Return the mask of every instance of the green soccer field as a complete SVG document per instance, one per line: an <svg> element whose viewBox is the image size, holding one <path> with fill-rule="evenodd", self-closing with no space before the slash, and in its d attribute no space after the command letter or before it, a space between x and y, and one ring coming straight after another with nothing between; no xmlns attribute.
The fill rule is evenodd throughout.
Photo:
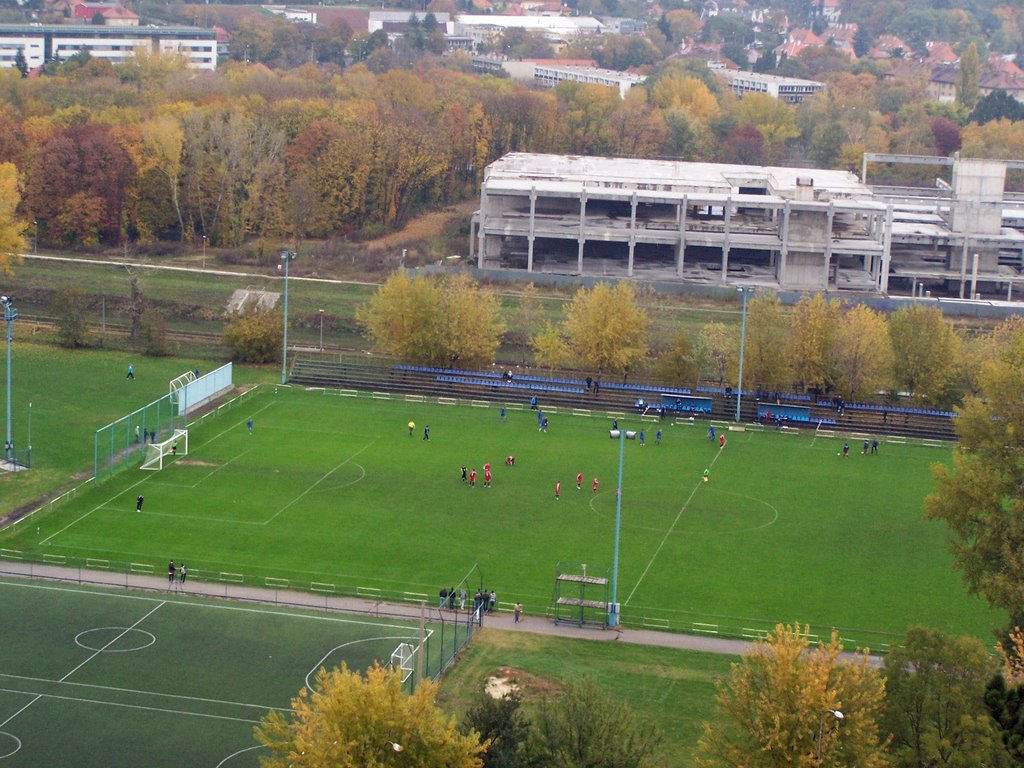
<svg viewBox="0 0 1024 768"><path fill-rule="evenodd" d="M74 588L26 581L0 581L4 620L0 624L0 758L5 766L90 768L210 766L229 768L255 767L265 750L254 742L253 727L270 708L284 708L321 665L364 669L377 660L386 661L401 641L416 645L418 628L397 623L190 599L179 594L151 595Z"/></svg>
<svg viewBox="0 0 1024 768"><path fill-rule="evenodd" d="M610 419L548 411L549 431L539 432L535 412L510 408L503 422L497 406L475 407L330 396L323 393L270 387L242 406L190 430L188 457L178 456L157 473L131 469L87 490L52 514L29 520L0 536L0 547L53 561L131 563L163 568L168 560L185 561L196 575L264 583L267 578L398 599L407 594L433 596L478 565L471 582L497 591L499 604L521 600L529 614L543 613L551 604L558 563L587 564L590 574L611 572L619 443L608 438ZM730 432L724 450L707 438L706 425L662 425L662 445L655 444L658 425L633 417L620 426L646 430L646 445L626 441L618 597L624 624L741 634L767 629L778 621L809 623L815 633L827 634L834 625L853 643L879 649L914 623L985 637L1003 619L966 595L950 565L942 525L922 521L921 502L931 486L929 465L949 458L949 449L882 442L879 454L863 456L855 443L848 459L837 455L842 443L805 433ZM461 464L480 472L475 489L458 477ZM493 488L482 487L484 462L493 464ZM138 494L146 497L142 514L134 510ZM578 472L584 474L584 488L575 489Z"/></svg>

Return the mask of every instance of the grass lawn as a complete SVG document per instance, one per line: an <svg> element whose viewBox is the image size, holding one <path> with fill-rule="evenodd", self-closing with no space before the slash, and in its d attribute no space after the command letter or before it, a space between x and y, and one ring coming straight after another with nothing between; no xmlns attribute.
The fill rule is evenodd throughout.
<svg viewBox="0 0 1024 768"><path fill-rule="evenodd" d="M520 633L503 632L485 628L460 656L459 662L443 679L439 700L448 709L461 717L490 676L513 674L528 712L564 683L589 677L612 692L615 697L628 702L643 719L657 725L664 735L666 768L681 768L692 765L691 757L702 732L702 723L714 719L715 682L726 677L734 657L608 642L579 640Z"/></svg>
<svg viewBox="0 0 1024 768"><path fill-rule="evenodd" d="M259 584L267 577L289 579L294 587L319 582L344 593L366 588L395 599L408 592L430 596L474 569L469 584L497 590L499 602L522 601L530 614L541 614L551 605L558 563L570 570L586 562L591 576L611 571L618 445L609 439L605 418L549 413L550 430L540 434L534 412L514 409L502 423L496 407L476 408L328 396L323 393L268 387L245 406L209 420L190 433L189 452L156 473L127 469L48 515L0 534L0 547L55 559L163 564L184 558L197 575L212 578L225 571ZM859 445L843 460L836 440L756 432L731 433L724 450L707 439L704 426L664 426L664 443L655 445L656 424L635 421L621 426L647 430L647 446L626 442L618 599L626 625L652 624L686 632L698 621L731 636L766 630L779 621L808 623L823 636L834 626L854 645L882 648L914 623L983 637L1003 619L966 594L949 565L942 526L921 520L921 501L931 486L929 463L949 459L948 449L883 443L878 456L860 456ZM458 479L461 464L481 470L476 489ZM494 487L482 487L482 464L493 464ZM138 493L146 498L143 514L134 512ZM584 490L575 490L576 472L584 473ZM244 427L249 416L256 420L252 436ZM589 489L594 476L601 478L598 494ZM517 458L513 469L503 464L509 453ZM412 437L406 433L409 419L418 424ZM561 500L554 499L554 484L561 481ZM700 482L706 467L712 482ZM428 423L432 439L421 439Z"/></svg>
<svg viewBox="0 0 1024 768"><path fill-rule="evenodd" d="M352 669L364 669L378 659L386 663L399 642L417 643L418 628L405 623L192 599L175 592L154 595L86 589L16 580L0 580L0 604L18 621L0 621L0 641L3 663L0 673L0 760L13 767L65 766L107 768L206 766L253 767L266 751L254 742L253 727L270 708L286 708L320 664L330 667L346 662Z"/></svg>

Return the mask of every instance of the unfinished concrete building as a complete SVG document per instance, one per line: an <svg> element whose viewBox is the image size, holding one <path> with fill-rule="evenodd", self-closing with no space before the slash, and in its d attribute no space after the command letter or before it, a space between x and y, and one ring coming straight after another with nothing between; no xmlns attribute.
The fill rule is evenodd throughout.
<svg viewBox="0 0 1024 768"><path fill-rule="evenodd" d="M1006 162L957 160L947 194L932 198L873 189L847 171L515 153L504 156L486 168L479 210L472 216L470 254L479 268L729 285L747 284L786 290L842 290L881 293L927 290L959 298L981 294L1012 298L1013 286L1024 279L1024 203L1004 199Z"/></svg>

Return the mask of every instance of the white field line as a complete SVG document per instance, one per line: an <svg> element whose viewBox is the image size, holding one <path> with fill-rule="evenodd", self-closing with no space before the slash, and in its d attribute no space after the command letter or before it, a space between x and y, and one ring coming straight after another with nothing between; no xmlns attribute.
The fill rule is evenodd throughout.
<svg viewBox="0 0 1024 768"><path fill-rule="evenodd" d="M684 512L703 483L703 479L701 477L692 490L687 499L680 509L668 530L665 533L662 539L644 570L626 599L622 604L627 606L654 563ZM713 467L718 458L723 454L721 448L716 454L709 466L709 469Z"/></svg>
<svg viewBox="0 0 1024 768"><path fill-rule="evenodd" d="M129 704L52 694L35 694L35 699L16 713L4 723L0 723L0 728L19 714L40 698L44 698L98 705L103 705L131 709L213 719L256 724L260 721L233 717L170 709ZM6 688L0 688L1 692L20 694L24 694L24 691Z"/></svg>

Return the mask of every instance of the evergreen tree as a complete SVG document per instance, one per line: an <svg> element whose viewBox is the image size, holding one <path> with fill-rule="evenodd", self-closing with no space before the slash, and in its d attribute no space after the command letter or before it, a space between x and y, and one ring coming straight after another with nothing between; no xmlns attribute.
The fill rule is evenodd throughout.
<svg viewBox="0 0 1024 768"><path fill-rule="evenodd" d="M24 55L23 48L19 47L16 53L14 63L15 68L21 73L22 78L26 78L28 75L28 65Z"/></svg>

